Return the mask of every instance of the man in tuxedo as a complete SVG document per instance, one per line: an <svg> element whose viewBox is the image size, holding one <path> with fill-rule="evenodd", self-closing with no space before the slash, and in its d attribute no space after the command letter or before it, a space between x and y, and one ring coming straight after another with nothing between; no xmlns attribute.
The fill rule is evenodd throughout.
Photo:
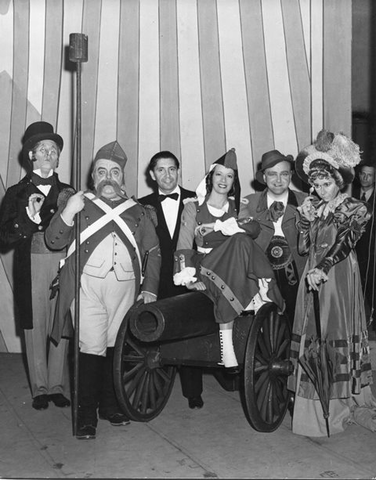
<svg viewBox="0 0 376 480"><path fill-rule="evenodd" d="M375 318L375 276L375 220L374 215L367 224L366 229L356 245L356 249L360 271L362 284L365 296L365 304L367 317L371 323ZM370 205L374 214L375 196L375 166L365 163L360 165L357 177L359 184L355 183L352 196L366 202ZM373 329L375 330L375 324Z"/></svg>
<svg viewBox="0 0 376 480"><path fill-rule="evenodd" d="M289 189L292 176L294 161L292 155L284 155L277 150L273 150L263 154L262 158L261 167L256 173L257 182L267 186L264 190L247 196L241 200L239 218L250 216L260 224L261 231L255 242L259 244L266 254L273 268L280 291L286 303L286 313L292 326L294 319L295 305L298 286L305 264L306 258L299 255L297 250L298 232L295 225L298 206L302 203L307 194Z"/></svg>
<svg viewBox="0 0 376 480"><path fill-rule="evenodd" d="M156 186L155 192L138 200L142 205L150 205L156 209L158 223L156 230L159 239L162 262L161 267L158 300L186 293L189 291L184 287L174 285L173 280L174 253L176 249L179 235L181 215L184 207L184 199L196 196L195 192L187 190L178 185L180 164L176 156L168 151L161 151L151 158L148 168L149 173ZM180 367L180 373L183 396L188 399L189 408L202 408L203 404L202 395L202 369L197 367Z"/></svg>

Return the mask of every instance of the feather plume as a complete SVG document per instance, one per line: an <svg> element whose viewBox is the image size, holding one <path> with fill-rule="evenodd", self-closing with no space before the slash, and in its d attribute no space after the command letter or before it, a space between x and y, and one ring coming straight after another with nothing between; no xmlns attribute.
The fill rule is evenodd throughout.
<svg viewBox="0 0 376 480"><path fill-rule="evenodd" d="M333 133L323 129L318 133L317 138L314 143L316 150L323 152L327 152L331 147L333 141L335 137Z"/></svg>

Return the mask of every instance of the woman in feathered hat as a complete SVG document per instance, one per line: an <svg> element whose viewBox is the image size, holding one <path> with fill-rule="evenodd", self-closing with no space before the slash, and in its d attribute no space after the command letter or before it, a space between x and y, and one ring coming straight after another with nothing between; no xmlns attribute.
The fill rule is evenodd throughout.
<svg viewBox="0 0 376 480"><path fill-rule="evenodd" d="M174 281L176 285L186 285L188 289L204 291L214 303L214 313L220 329L221 361L229 373L238 373L238 364L232 342L232 329L234 319L244 310L256 310L266 301L273 301L283 308L283 301L275 281L273 271L262 250L253 240L260 232L260 225L251 219L237 220L240 197L240 191L235 150L231 149L213 164L196 190L197 197L185 200L185 206L182 214L179 238L174 258L175 262L175 270ZM194 242L198 247L194 250Z"/></svg>
<svg viewBox="0 0 376 480"><path fill-rule="evenodd" d="M344 430L356 405L372 407L374 402L369 385L373 381L369 357L367 331L359 269L354 248L370 217L370 211L366 204L340 191L354 180L354 166L360 162L359 146L343 134L322 130L313 144L302 150L298 155L295 166L298 175L311 186L311 193L298 209L300 213L299 230L299 253L309 257L300 284L297 299L291 350L291 358L295 367L293 375L289 377L288 386L295 394L295 400L292 427L294 433L310 436L325 436L328 432L321 405L316 391L300 359L309 350L310 342L318 335L331 353L333 377L329 391L329 430L332 435ZM318 292L318 301L321 332L317 332L314 293Z"/></svg>

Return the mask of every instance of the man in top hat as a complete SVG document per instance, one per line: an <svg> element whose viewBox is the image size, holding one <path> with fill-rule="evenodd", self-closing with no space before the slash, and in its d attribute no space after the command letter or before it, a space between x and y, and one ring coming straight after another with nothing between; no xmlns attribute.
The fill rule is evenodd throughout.
<svg viewBox="0 0 376 480"><path fill-rule="evenodd" d="M96 438L97 410L99 408L99 417L108 421L115 426L126 425L130 420L122 413L115 394L113 379L113 358L115 342L119 328L126 313L138 298L142 298L145 304L157 299L161 258L158 239L152 219L148 215L147 209L134 200L127 197L124 190L126 155L118 142L114 141L99 149L93 161L92 176L95 190L85 192L81 191L70 197L58 210L46 232L46 242L52 248L61 248L68 245L68 252L60 272L60 288L56 316L58 322L53 334L57 341L67 332L70 311L74 306L75 255L74 228L76 216L80 215L81 234L80 255L80 297L78 426L76 436L80 439Z"/></svg>
<svg viewBox="0 0 376 480"><path fill-rule="evenodd" d="M370 323L376 319L375 306L375 292L376 288L375 269L375 236L376 224L374 216L367 224L365 231L356 244L356 249L361 276L362 285L364 290L366 313ZM374 214L375 199L375 168L374 164L362 163L359 167L357 174L359 185L355 184L352 193L353 197L360 199L368 203L371 207ZM376 330L376 325L374 324L372 329Z"/></svg>
<svg viewBox="0 0 376 480"><path fill-rule="evenodd" d="M180 167L179 160L172 152L166 151L157 152L151 159L148 168L149 173L156 186L155 192L138 200L144 205L150 205L155 209L158 222L156 229L160 244L162 261L158 294L158 300L183 294L189 291L183 286L175 286L173 282L174 257L180 230L181 216L184 206L183 201L188 198L194 198L196 193L183 188L178 184ZM183 396L188 399L190 409L201 409L204 403L201 396L203 388L202 375L202 369L198 367L191 367L181 366L180 374Z"/></svg>
<svg viewBox="0 0 376 480"><path fill-rule="evenodd" d="M23 142L22 157L27 174L19 183L8 188L4 197L0 213L0 238L2 243L14 249L14 299L16 314L24 331L26 352L30 385L33 399L32 406L38 410L48 409L50 399L57 407L66 407L70 405L68 398L70 394L68 368L67 362L68 340L64 339L57 346L49 340L52 328L55 300L50 298L49 286L57 273L60 259L64 257L66 251L51 251L45 244L44 233L58 207L59 199L73 189L68 185L60 182L56 170L64 143L62 137L54 132L52 124L40 121L29 125L24 135Z"/></svg>
<svg viewBox="0 0 376 480"><path fill-rule="evenodd" d="M306 259L297 253L298 232L295 225L298 206L302 203L307 194L289 189L292 177L294 161L292 155L284 155L277 150L272 150L262 155L261 169L256 172L256 180L267 187L263 191L249 195L242 199L239 217L250 217L259 222L261 229L259 236L255 240L261 247L266 254L273 268L279 288L286 303L286 312L292 325L294 316L296 297L299 281L305 265Z"/></svg>

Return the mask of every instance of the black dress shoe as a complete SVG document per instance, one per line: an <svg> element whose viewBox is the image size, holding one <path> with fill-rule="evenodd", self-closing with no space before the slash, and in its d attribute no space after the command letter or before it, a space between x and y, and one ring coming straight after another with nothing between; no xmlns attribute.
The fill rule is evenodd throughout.
<svg viewBox="0 0 376 480"><path fill-rule="evenodd" d="M49 400L53 402L55 405L56 406L61 408L68 407L72 404L71 403L63 394L59 393L57 394L53 394L49 395Z"/></svg>
<svg viewBox="0 0 376 480"><path fill-rule="evenodd" d="M81 440L82 439L86 440L95 439L96 437L96 427L92 425L81 425L77 427L76 438Z"/></svg>
<svg viewBox="0 0 376 480"><path fill-rule="evenodd" d="M112 426L124 426L130 424L130 421L128 417L122 413L118 412L115 413L107 414L105 414L99 413L99 418L104 420L108 420Z"/></svg>
<svg viewBox="0 0 376 480"><path fill-rule="evenodd" d="M43 410L48 408L48 396L44 394L40 395L39 395L33 398L32 407L37 410Z"/></svg>
<svg viewBox="0 0 376 480"><path fill-rule="evenodd" d="M202 408L204 404L203 400L201 396L196 396L198 397L189 397L188 400L189 408L192 409L200 409Z"/></svg>

